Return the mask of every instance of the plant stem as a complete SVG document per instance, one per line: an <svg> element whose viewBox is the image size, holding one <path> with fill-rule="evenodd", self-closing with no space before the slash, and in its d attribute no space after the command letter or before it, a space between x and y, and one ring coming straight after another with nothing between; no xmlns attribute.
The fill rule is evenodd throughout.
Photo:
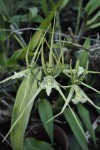
<svg viewBox="0 0 100 150"><path fill-rule="evenodd" d="M76 26L75 33L75 35L77 35L79 30L80 20L81 16L82 4L83 0L79 0L79 4L78 13Z"/></svg>
<svg viewBox="0 0 100 150"><path fill-rule="evenodd" d="M86 29L85 23L84 19L80 29L77 39L77 41L78 43L81 39Z"/></svg>

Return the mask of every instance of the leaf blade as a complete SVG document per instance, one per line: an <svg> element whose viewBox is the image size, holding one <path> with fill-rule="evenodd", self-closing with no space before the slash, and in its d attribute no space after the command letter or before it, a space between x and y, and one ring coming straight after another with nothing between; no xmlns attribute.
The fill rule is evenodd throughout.
<svg viewBox="0 0 100 150"><path fill-rule="evenodd" d="M88 110L81 104L79 103L75 106L77 106L78 112L84 124L88 130L95 144L96 144L95 133L92 127L89 114Z"/></svg>
<svg viewBox="0 0 100 150"><path fill-rule="evenodd" d="M73 115L72 110L70 107L68 108L66 108L64 112L64 116L71 128L77 140L83 149L84 150L88 150L88 148L86 138L85 138L83 133L81 129L80 131L80 129L77 122L75 118L75 115Z"/></svg>
<svg viewBox="0 0 100 150"><path fill-rule="evenodd" d="M13 127L13 128L10 134L11 141L13 149L16 150L16 149L18 150L22 150L23 148L23 144L25 129L26 129L30 114L34 101L33 99L33 101L31 105L30 105L28 109L24 110L26 106L28 105L37 89L37 80L33 78L32 73L30 76L24 79L20 87L19 88L16 98L13 110L11 126L11 129ZM14 127L13 126L17 119L20 117L21 115L21 117L15 125ZM41 75L39 71L38 77L41 78ZM19 109L22 104L21 110ZM21 99L22 101L23 99L23 105L22 103ZM37 72L36 70L35 74ZM28 86L27 84L28 82ZM24 111L24 113L22 112Z"/></svg>
<svg viewBox="0 0 100 150"><path fill-rule="evenodd" d="M86 68L87 62L89 58L89 52L84 50L81 50L77 58L79 60L80 64L81 67ZM88 48L90 47L90 38L87 38L84 43L83 46L83 47Z"/></svg>
<svg viewBox="0 0 100 150"><path fill-rule="evenodd" d="M100 7L100 1L90 0L87 4L85 8L85 12L87 12L87 15L90 16L94 11Z"/></svg>
<svg viewBox="0 0 100 150"><path fill-rule="evenodd" d="M48 120L53 117L53 115L52 108L49 102L50 101L45 100L47 99L44 99L40 100L40 101L38 105L38 109L40 116L41 119L44 127L50 138L53 144L53 120L51 120L51 121L47 123Z"/></svg>
<svg viewBox="0 0 100 150"><path fill-rule="evenodd" d="M34 138L28 138L25 140L24 149L25 150L34 150L32 149L37 150L48 150L46 149L50 150L54 150L52 147L49 143L43 141L39 141Z"/></svg>

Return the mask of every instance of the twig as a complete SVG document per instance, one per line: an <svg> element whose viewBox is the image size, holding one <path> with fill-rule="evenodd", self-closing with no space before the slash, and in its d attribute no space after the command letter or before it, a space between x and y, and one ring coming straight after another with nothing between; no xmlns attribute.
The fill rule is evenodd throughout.
<svg viewBox="0 0 100 150"><path fill-rule="evenodd" d="M10 96L8 92L3 88L2 90L7 97L11 100L13 101L11 102L14 102L14 98L11 96Z"/></svg>
<svg viewBox="0 0 100 150"><path fill-rule="evenodd" d="M13 107L4 100L1 100L1 102L6 106L8 106Z"/></svg>
<svg viewBox="0 0 100 150"><path fill-rule="evenodd" d="M10 143L6 138L5 140L10 147L12 147ZM0 132L0 136L4 139L5 136Z"/></svg>
<svg viewBox="0 0 100 150"><path fill-rule="evenodd" d="M0 31L3 31L3 32L12 32L13 33L15 32L16 33L17 32L17 34L22 34L22 32L21 31L27 31L28 30L38 31L38 30L45 31L45 30L42 29L38 29L38 28L21 28L21 29L14 29L13 31L12 29L0 29ZM61 33L61 32L56 32L56 35L59 35L67 38L67 37L70 37L70 35L69 34L66 35L67 34ZM79 37L79 35L81 35L81 34L83 35L81 31L81 34L80 34L80 31L78 37L77 35L74 35L75 38L78 38ZM87 37L84 36L81 36L82 39L87 39ZM93 39L91 38L91 41L97 41L97 39ZM91 35L91 37L96 37L97 35ZM49 31L46 32L52 34L52 32ZM84 26L85 23L82 23L82 26ZM83 27L80 27L83 28ZM82 29L81 29L82 30Z"/></svg>

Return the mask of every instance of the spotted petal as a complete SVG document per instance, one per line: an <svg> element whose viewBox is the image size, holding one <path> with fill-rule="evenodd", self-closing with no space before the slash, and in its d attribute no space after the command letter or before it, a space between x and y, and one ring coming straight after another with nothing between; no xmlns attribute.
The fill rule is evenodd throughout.
<svg viewBox="0 0 100 150"><path fill-rule="evenodd" d="M75 98L71 99L71 101L75 104L80 103L78 102L85 103L87 100L86 96L85 98L81 91L79 87L80 86L74 85L72 86L74 86L75 94Z"/></svg>
<svg viewBox="0 0 100 150"><path fill-rule="evenodd" d="M41 83L40 84L41 89L45 89L48 96L51 94L52 88L56 88L58 85L55 79L51 76L45 76L43 82Z"/></svg>

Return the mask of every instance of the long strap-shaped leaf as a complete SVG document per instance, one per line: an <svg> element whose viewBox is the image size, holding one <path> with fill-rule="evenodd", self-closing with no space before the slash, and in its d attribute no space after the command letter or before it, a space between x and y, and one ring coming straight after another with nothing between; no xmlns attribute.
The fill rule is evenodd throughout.
<svg viewBox="0 0 100 150"><path fill-rule="evenodd" d="M32 74L30 73L23 81L18 91L15 102L12 116L11 128L6 137L5 138L9 135L10 132L11 142L13 150L23 150L23 144L25 129L26 129L30 114L34 100L33 98L32 105L29 106L29 109L25 109L26 107L34 96L36 92L37 88L37 80L33 78ZM41 72L39 72L37 76L39 78L41 78ZM37 71L33 72L36 74Z"/></svg>
<svg viewBox="0 0 100 150"><path fill-rule="evenodd" d="M14 106L13 110L12 119L11 127L12 127L15 121L16 121L20 114L23 108L22 108L24 104L25 107L25 101L27 105L26 99L27 100L28 99L27 95L28 93L26 92L29 92L30 86L29 82L30 80L30 74L28 77L24 79L19 89L16 97ZM11 132L11 142L13 150L18 150L16 149L20 150L18 149L22 150L23 148L24 133L26 122L25 124L26 120L25 121L26 117L26 116L23 115L22 117L17 123L14 127L12 131ZM20 144L19 142L20 140Z"/></svg>
<svg viewBox="0 0 100 150"><path fill-rule="evenodd" d="M9 131L5 137L3 141L6 139L13 129L15 129L15 125L16 127L19 121L20 123L20 119L23 120L22 118L24 114L27 114L25 112L29 109L27 108L31 108L30 107L33 103L37 95L40 93L41 89L40 87L34 92L33 93L33 94L31 98L30 97L30 101L28 98L28 103L26 104L24 108L16 118L15 122L13 123ZM19 149L13 149L15 150L19 150ZM19 128L18 126L18 129L20 132ZM21 148L20 150L23 150ZM28 94L29 94L29 93L28 92ZM15 109L16 111L16 108ZM19 112L19 111L18 110L18 112ZM15 113L15 115L16 115L16 114Z"/></svg>
<svg viewBox="0 0 100 150"><path fill-rule="evenodd" d="M96 144L95 133L92 126L90 118L89 111L80 103L79 103L75 106L77 106L78 112L85 126L89 132L96 146Z"/></svg>
<svg viewBox="0 0 100 150"><path fill-rule="evenodd" d="M53 126L53 120L48 123L49 124L46 123L49 119L53 117L53 114L52 107L49 101L45 99L41 99L38 104L38 109L40 116L41 119L44 127L50 138L52 142L53 145L53 139L54 135L53 137L53 131L54 127Z"/></svg>
<svg viewBox="0 0 100 150"><path fill-rule="evenodd" d="M88 150L87 142L86 139L85 134L81 126L81 125L78 120L75 114L71 108L70 105L68 109L67 107L64 112L64 114L65 118L70 126L76 138L81 146L83 150Z"/></svg>

